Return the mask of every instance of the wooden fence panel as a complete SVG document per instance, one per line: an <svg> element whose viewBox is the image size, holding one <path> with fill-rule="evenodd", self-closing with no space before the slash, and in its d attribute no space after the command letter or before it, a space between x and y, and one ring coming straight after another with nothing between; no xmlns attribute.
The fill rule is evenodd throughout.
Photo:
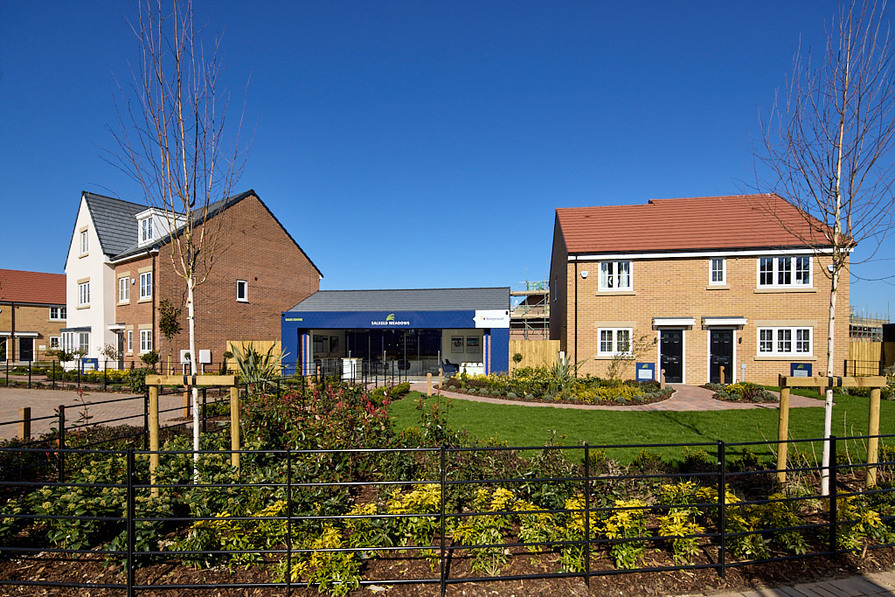
<svg viewBox="0 0 895 597"><path fill-rule="evenodd" d="M516 368L527 367L539 367L541 366L552 367L556 362L560 348L560 340L509 340L510 371ZM513 360L514 354L522 354L522 359L517 365Z"/></svg>
<svg viewBox="0 0 895 597"><path fill-rule="evenodd" d="M880 361L882 358L883 343L879 342L853 342L849 342L849 360L856 361Z"/></svg>

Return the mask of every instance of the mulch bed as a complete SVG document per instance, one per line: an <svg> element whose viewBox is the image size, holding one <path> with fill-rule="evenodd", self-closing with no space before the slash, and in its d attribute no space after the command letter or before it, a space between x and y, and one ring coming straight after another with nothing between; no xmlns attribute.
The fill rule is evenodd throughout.
<svg viewBox="0 0 895 597"><path fill-rule="evenodd" d="M657 596L710 593L797 584L895 568L895 548L883 548L868 552L863 559L856 555L845 555L832 558L820 557L728 568L723 579L714 567L690 570L647 572L618 574L607 560L599 559L592 563L593 570L606 574L590 578L589 584L577 577L543 579L489 580L448 584L447 595L468 597L544 595L595 596L632 595ZM151 584L159 587L139 591L138 595L195 597L212 595L277 596L286 594L283 587L231 588L227 586L239 583L272 583L272 567L226 568L190 568L175 562L147 566L136 570L136 584ZM51 554L39 554L31 558L17 558L0 562L0 579L22 581L96 583L125 583L121 567L108 564L98 556L84 556L76 559L58 560ZM438 574L425 559L394 553L365 563L363 569L364 577L374 579L431 579L427 585L373 583L353 592L353 596L382 594L397 597L438 595ZM74 588L0 585L0 595L31 595L101 597L124 594L122 590L87 587ZM521 555L511 558L502 571L503 576L548 574L556 570L555 554ZM460 551L449 560L449 577L453 580L480 576L469 569L470 560ZM658 552L647 551L644 566L667 566L671 564ZM717 549L710 547L697 558L697 564L714 566ZM161 587L175 584L221 584L221 588L165 589ZM316 589L298 588L291 593L302 597L320 595Z"/></svg>

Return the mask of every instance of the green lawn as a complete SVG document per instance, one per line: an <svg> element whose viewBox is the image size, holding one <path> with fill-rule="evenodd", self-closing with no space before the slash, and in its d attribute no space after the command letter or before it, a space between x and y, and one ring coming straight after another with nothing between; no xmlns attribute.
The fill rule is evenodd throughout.
<svg viewBox="0 0 895 597"><path fill-rule="evenodd" d="M482 441L493 438L513 446L541 446L557 431L557 444L576 445L586 442L591 445L716 443L719 439L729 443L773 440L777 437L778 413L776 409L760 409L690 412L646 411L648 412L584 410L489 404L453 398L450 402L448 422L453 429L464 429ZM836 394L833 415L833 435L840 436L867 434L869 399ZM794 408L790 410L790 437L794 439L820 438L823 433L823 402L818 400L818 408ZM389 406L389 411L397 431L420 424L417 408L419 394L413 393ZM882 401L880 434L895 434L895 402ZM628 462L636 456L640 449L620 449L607 452L610 457L622 462ZM649 449L671 459L679 458L683 450L682 446ZM859 442L848 447L850 457L863 458L863 450ZM812 451L811 444L803 444L800 449L807 452ZM707 451L714 452L715 447L700 447ZM756 452L768 453L764 449L750 448ZM820 454L820 446L814 446L815 453ZM895 443L892 437L884 443Z"/></svg>

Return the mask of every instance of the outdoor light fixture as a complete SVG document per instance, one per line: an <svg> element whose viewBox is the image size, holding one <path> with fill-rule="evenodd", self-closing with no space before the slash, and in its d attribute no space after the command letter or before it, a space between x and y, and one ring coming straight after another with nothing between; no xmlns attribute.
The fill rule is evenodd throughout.
<svg viewBox="0 0 895 597"><path fill-rule="evenodd" d="M586 279L587 278L589 273L587 270L584 270L580 272L582 279Z"/></svg>

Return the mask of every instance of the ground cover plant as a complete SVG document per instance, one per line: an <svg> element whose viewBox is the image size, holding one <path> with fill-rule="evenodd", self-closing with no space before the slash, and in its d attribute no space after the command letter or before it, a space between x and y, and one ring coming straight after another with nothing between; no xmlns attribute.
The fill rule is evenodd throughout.
<svg viewBox="0 0 895 597"><path fill-rule="evenodd" d="M447 379L444 384L445 389L471 394L518 400L555 403L598 404L638 404L656 402L670 397L673 392L671 388L661 388L657 382L651 381L638 382L634 381L624 382L618 379L603 379L591 376L577 377L573 365L559 363L553 367L526 367L517 369L511 374L469 375L464 372Z"/></svg>
<svg viewBox="0 0 895 597"><path fill-rule="evenodd" d="M758 384L747 382L739 382L727 385L723 384L709 383L702 386L715 392L714 399L734 402L755 403L772 403L779 402L779 395L775 394Z"/></svg>
<svg viewBox="0 0 895 597"><path fill-rule="evenodd" d="M140 575L185 563L180 579L199 569L217 580L228 574L261 582L309 583L324 594L343 595L358 589L362 582L395 577L394 567L418 578L437 578L442 548L451 560L451 578L490 576L503 573L610 571L659 566L710 566L716 563L719 501L717 447L713 439L686 447L638 448L631 458L625 448L583 447L580 441L548 430L527 449L508 448L502 438L460 430L462 401L446 402L405 393L407 386L371 393L357 386L332 383L304 391L296 387L277 394L256 393L243 399L244 453L239 471L230 466L228 429L203 435L198 484L194 482L190 438L175 436L165 441L154 494L149 487L148 456L138 453L131 464L121 452L86 454L64 484L43 483L0 502L0 551L19 560L0 561L0 579L21 578L22 558L9 547L46 546L43 565L56 549L81 550L65 566L99 561L93 577L120 583L128 538L122 514L127 508L126 476L130 470L137 482L134 538ZM795 527L825 523L823 501L816 497L814 474L808 469L783 487L766 470L773 459L753 445L728 451L728 476L724 491L730 558L740 561L824 551L827 533ZM888 492L865 496L842 496L840 547L857 552L890 542L895 503ZM560 408L527 407L528 424ZM802 446L791 447L793 463L802 464L812 456ZM602 430L636 419L592 419ZM501 432L507 417L490 416L490 430ZM663 414L644 418L655 426L670 426ZM348 447L398 451L329 451ZM404 408L413 414L406 422L397 415ZM614 415L657 414L580 411ZM880 478L889 487L888 467Z"/></svg>

